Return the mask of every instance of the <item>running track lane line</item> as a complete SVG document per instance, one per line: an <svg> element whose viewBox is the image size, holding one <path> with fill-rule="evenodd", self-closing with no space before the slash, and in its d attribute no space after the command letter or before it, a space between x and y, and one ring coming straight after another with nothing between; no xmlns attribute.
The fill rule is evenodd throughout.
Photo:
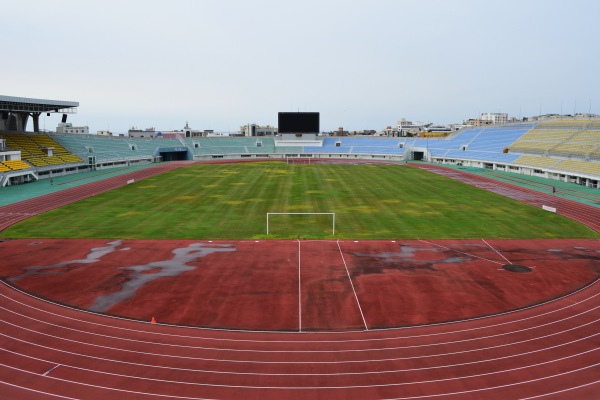
<svg viewBox="0 0 600 400"><path fill-rule="evenodd" d="M194 356L186 356L162 353L155 353L144 351L108 346L97 343L87 342L83 342L53 335L3 321L6 324L42 336L46 336L55 339L86 346L93 348L98 348L120 352L159 357L167 359L192 360L199 361L215 361L224 363L243 364L283 364L279 361L261 361L238 359L213 358ZM425 357L437 356L436 357L467 354L513 346L519 344L528 343L560 335L595 324L598 320L593 321L578 325L565 330L531 338L521 339L512 342L465 350L440 353L433 353ZM404 357L360 359L349 360L321 361L285 361L284 364L349 364L383 362L420 359L424 357L420 356L404 356ZM0 335L18 342L25 343L29 345L52 350L64 353L107 361L111 361L110 359L78 353L44 345L8 335L4 333L0 333ZM374 350L386 351L407 348L429 347L435 344L429 344L427 345L390 347L386 349L376 349ZM356 352L360 350L345 350L346 353ZM124 364L138 364L122 361L117 361ZM465 340L459 340L451 343L456 343L465 342ZM598 334L587 336L586 339L597 336ZM539 352L540 350L529 351L529 353ZM563 346L557 345L550 348ZM576 342L580 339L578 339L571 342ZM336 351L339 353L343 351Z"/></svg>
<svg viewBox="0 0 600 400"><path fill-rule="evenodd" d="M536 367L560 361L581 355L577 354L546 362L495 372L489 372L457 377L438 379L433 379L422 381L414 381L394 383L378 383L370 385L322 386L263 386L231 385L195 382L178 382L155 378L138 377L110 372L100 372L102 374L163 383L175 383L190 386L211 387L241 389L262 390L266 389L271 390L293 390L303 391L316 390L355 389L385 387L397 387L427 384L451 381L459 379L468 379L492 375L509 371L519 370ZM600 362L571 370L523 381L456 392L452 392L397 398L398 399L412 399L429 398L476 392L484 391L527 384L533 382L549 379L581 371L599 366ZM174 395L163 394L147 392L140 392L112 387L95 385L83 382L50 376L43 376L45 378L72 383L80 385L130 393L143 394L160 397L190 399L197 399L192 397L181 397ZM0 366L13 370L41 377L42 375L16 367L0 363ZM77 370L86 371L86 368L78 367ZM581 354L585 354L595 350L590 350ZM1 384L6 382L0 381Z"/></svg>
<svg viewBox="0 0 600 400"><path fill-rule="evenodd" d="M397 337L391 337L364 339L356 339L344 340L344 342L366 342L399 339L407 339L416 337L445 335L491 328L525 321L549 315L575 306L591 300L600 295L600 293L596 293L591 296L554 310L516 320L512 320L495 324L466 329L461 329L454 331L448 331L423 335L412 335ZM138 333L151 333L162 337L193 338L198 338L197 336L181 335L143 331L112 325L103 324L86 320L82 320L40 309L13 299L1 293L0 296L25 307L33 309L40 312L73 321L82 322L86 324ZM551 304L559 300L562 300L600 283L600 279L576 291L549 301L531 306L518 310L514 310L494 315L490 317L477 317L461 321L461 322L472 321L477 321L503 315L507 315L538 307L542 305ZM83 310L75 309L61 304L53 303L47 300L36 297L2 281L8 287L31 298L50 304L64 308L94 315L96 314ZM209 337L202 337L199 339L208 340L215 340L229 342L245 342L262 343L269 342L290 343L290 341L280 340L275 341L213 338ZM320 340L316 341L308 340L306 341L292 341L295 343L340 343L336 340ZM118 320L131 321L126 319L109 315L103 315L104 317ZM427 326L441 326L453 324L454 322L444 323L425 325ZM379 331L395 331L399 328L376 330ZM188 329L194 329L194 327L181 326L181 328ZM260 331L252 331L253 334ZM411 329L411 326L404 329ZM208 331L218 331L213 329ZM421 326L413 326L416 328Z"/></svg>
<svg viewBox="0 0 600 400"><path fill-rule="evenodd" d="M355 288L346 263L340 244L339 239L336 241L340 254L342 260L351 286L358 306L359 311L365 327L366 332L367 331L369 330L361 307Z"/></svg>
<svg viewBox="0 0 600 400"><path fill-rule="evenodd" d="M353 353L397 350L401 349L422 348L436 346L454 345L460 343L471 342L506 336L554 325L597 310L600 306L597 306L558 320L554 320L543 324L486 336L481 336L473 338L431 343L425 344L379 347L360 349L326 350L271 350L237 349L218 348L199 346L188 346L157 342L132 339L85 331L73 328L60 326L19 314L11 310L9 312L40 323L57 327L62 329L99 337L131 342L160 346L186 348L197 350L226 351L237 353L310 353L314 354ZM474 349L460 352L461 353L484 350L538 340L550 337L590 325L600 321L598 319L583 324L579 324L568 329L532 338L490 347ZM45 333L6 321L1 319L0 322L25 330L65 341L73 341L75 340ZM371 362L396 360L414 358L416 357L403 357L399 358L370 359L365 361ZM74 341L78 343L93 346L99 345L89 342ZM202 360L217 361L229 361L226 359L207 359L201 358ZM132 351L113 347L105 347L113 350ZM335 363L358 362L363 361L344 361L336 360ZM460 354L456 352L450 353L439 353L436 355ZM0 333L0 336L4 336L18 340L16 338ZM146 353L159 356L163 353ZM257 363L271 363L264 361L253 361ZM324 362L310 361L310 363L330 363ZM305 362L292 362L296 363L307 363ZM250 362L246 360L242 362Z"/></svg>
<svg viewBox="0 0 600 400"><path fill-rule="evenodd" d="M561 347L570 346L597 337L598 333L547 347L504 356L449 364L443 364L426 367L374 370L370 370L354 372L346 372L340 371L324 373L277 373L259 372L225 371L210 369L187 368L127 361L96 356L89 354L75 352L53 347L47 346L2 334L2 335L15 341L50 350L78 357L102 361L109 363L162 370L224 375L279 376L285 377L294 376L329 376L391 374L406 372L425 371L489 363L554 350ZM500 346L492 346L470 350L443 354L439 353L426 356L400 357L384 359L366 359L347 361L287 362L259 362L240 360L211 359L196 357L195 360L210 361L217 361L229 363L256 364L283 364L287 365L296 364L348 364L382 362L405 360L410 360L470 353L523 343L537 339L531 339ZM56 365L55 361L40 358L21 353L4 348L0 348L3 351L23 357ZM548 361L546 363L558 361L599 350L591 349ZM104 373L103 371L83 368L64 362L53 367L50 371L60 366ZM554 335L549 335L541 339ZM80 344L90 344L82 342ZM557 332L561 334L565 332Z"/></svg>

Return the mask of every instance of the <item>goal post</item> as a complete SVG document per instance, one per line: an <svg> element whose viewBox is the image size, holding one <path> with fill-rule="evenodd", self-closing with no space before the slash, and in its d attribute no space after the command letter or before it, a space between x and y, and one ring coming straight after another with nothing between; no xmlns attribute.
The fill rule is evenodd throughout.
<svg viewBox="0 0 600 400"><path fill-rule="evenodd" d="M311 157L294 157L285 155L286 163L287 164L306 164L310 165L311 163Z"/></svg>
<svg viewBox="0 0 600 400"><path fill-rule="evenodd" d="M332 217L332 223L331 227L332 231L332 236L335 236L335 213L303 212L267 212L266 215L266 233L268 237L270 230L269 220L270 216L277 215L327 215Z"/></svg>

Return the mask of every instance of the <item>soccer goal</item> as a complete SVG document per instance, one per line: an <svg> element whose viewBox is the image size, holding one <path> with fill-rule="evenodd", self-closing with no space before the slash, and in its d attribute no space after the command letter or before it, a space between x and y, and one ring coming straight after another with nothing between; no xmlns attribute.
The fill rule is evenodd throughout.
<svg viewBox="0 0 600 400"><path fill-rule="evenodd" d="M311 164L311 158L293 157L286 157L286 160L287 164Z"/></svg>
<svg viewBox="0 0 600 400"><path fill-rule="evenodd" d="M292 235L296 232L299 234L303 232L302 226L310 226L319 229L323 232L323 229L329 230L329 226L333 237L335 234L335 213L322 213L300 212L270 212L266 214L266 229L267 237L273 231L274 225L277 230L274 234ZM331 225L328 224L330 220Z"/></svg>

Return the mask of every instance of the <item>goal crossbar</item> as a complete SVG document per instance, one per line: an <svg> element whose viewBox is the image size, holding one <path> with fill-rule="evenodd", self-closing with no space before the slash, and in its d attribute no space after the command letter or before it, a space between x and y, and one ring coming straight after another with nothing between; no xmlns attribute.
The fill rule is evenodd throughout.
<svg viewBox="0 0 600 400"><path fill-rule="evenodd" d="M330 215L333 217L332 220L332 234L334 237L335 233L335 213L312 212L268 212L266 215L266 229L267 237L269 234L269 216L272 215Z"/></svg>

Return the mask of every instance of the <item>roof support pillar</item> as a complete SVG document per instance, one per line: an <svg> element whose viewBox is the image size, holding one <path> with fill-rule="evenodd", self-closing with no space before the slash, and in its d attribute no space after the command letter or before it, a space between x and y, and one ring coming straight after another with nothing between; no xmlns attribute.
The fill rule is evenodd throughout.
<svg viewBox="0 0 600 400"><path fill-rule="evenodd" d="M37 112L35 113L31 113L32 118L33 122L33 131L35 132L39 132L39 117L41 113Z"/></svg>

